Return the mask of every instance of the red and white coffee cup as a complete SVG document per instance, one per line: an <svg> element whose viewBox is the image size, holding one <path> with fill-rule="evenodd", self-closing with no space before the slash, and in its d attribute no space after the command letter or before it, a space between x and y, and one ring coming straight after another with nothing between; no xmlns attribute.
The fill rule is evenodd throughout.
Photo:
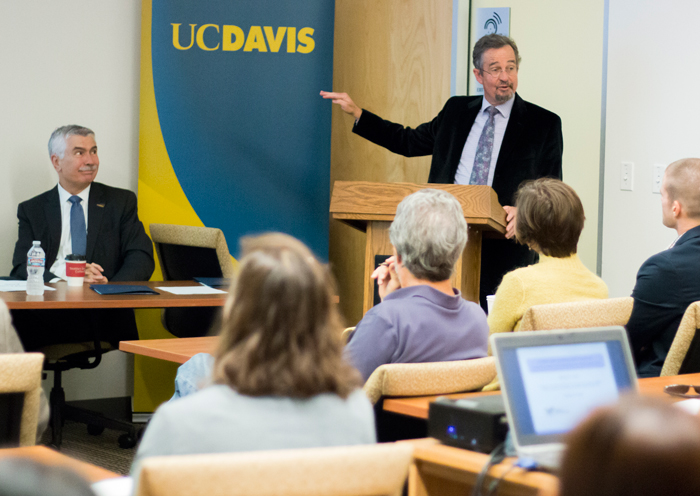
<svg viewBox="0 0 700 496"><path fill-rule="evenodd" d="M66 273L68 286L82 286L84 281L86 266L86 261L84 255L75 255L73 254L66 257Z"/></svg>

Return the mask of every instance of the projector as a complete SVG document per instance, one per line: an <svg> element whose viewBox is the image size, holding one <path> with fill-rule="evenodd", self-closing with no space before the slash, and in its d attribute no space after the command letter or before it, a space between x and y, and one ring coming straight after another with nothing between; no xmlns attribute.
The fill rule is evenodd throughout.
<svg viewBox="0 0 700 496"><path fill-rule="evenodd" d="M502 396L499 394L453 400L448 398L439 398L429 406L428 435L448 445L484 453L489 453L504 441L509 430Z"/></svg>

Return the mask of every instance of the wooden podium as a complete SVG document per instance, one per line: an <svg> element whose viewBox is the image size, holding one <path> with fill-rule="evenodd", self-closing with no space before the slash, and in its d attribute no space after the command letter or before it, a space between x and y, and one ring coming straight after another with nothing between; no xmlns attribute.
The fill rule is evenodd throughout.
<svg viewBox="0 0 700 496"><path fill-rule="evenodd" d="M370 277L374 269L375 255L392 255L392 246L389 239L389 229L398 205L402 199L412 193L425 188L445 190L455 196L462 206L465 218L468 224L468 241L463 253L455 266L455 270L451 280L454 287L460 290L464 298L479 303L479 293L482 232L489 231L499 238L506 232L506 215L497 198L495 191L488 186L481 186L446 184L382 183L361 181L335 181L331 198L330 212L334 218L366 233L366 242L364 284L363 314L373 306L374 282Z"/></svg>

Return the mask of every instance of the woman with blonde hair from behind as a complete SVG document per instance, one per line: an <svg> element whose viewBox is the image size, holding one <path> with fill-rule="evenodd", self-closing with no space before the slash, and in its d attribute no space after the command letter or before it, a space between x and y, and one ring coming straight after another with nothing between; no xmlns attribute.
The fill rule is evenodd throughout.
<svg viewBox="0 0 700 496"><path fill-rule="evenodd" d="M341 337L342 325L334 298L334 283L327 266L320 263L303 243L285 234L267 234L242 240L243 257L223 313L219 346L215 356L213 377L214 385L160 407L151 420L136 455L133 472L137 474L140 461L147 457L160 455L227 452L375 443L374 417L372 407L360 387L362 383L360 375L343 357Z"/></svg>
<svg viewBox="0 0 700 496"><path fill-rule="evenodd" d="M650 398L629 397L624 399L617 405L597 410L570 434L560 473L560 496L653 496L662 495L685 496L697 496L700 492L700 425L699 419L674 406Z"/></svg>

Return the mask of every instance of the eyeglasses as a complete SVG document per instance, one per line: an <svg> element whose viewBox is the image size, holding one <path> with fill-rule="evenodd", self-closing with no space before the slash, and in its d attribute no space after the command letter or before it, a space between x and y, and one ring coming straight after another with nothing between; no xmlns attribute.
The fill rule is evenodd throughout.
<svg viewBox="0 0 700 496"><path fill-rule="evenodd" d="M486 73L490 75L494 78L500 78L501 73L505 72L509 76L516 74L518 70L517 66L509 66L504 69L497 68L493 69L480 69L481 73Z"/></svg>
<svg viewBox="0 0 700 496"><path fill-rule="evenodd" d="M664 391L666 393L673 396L677 396L687 398L700 398L700 385L677 385L671 385L665 386ZM692 387L696 394L687 394Z"/></svg>

